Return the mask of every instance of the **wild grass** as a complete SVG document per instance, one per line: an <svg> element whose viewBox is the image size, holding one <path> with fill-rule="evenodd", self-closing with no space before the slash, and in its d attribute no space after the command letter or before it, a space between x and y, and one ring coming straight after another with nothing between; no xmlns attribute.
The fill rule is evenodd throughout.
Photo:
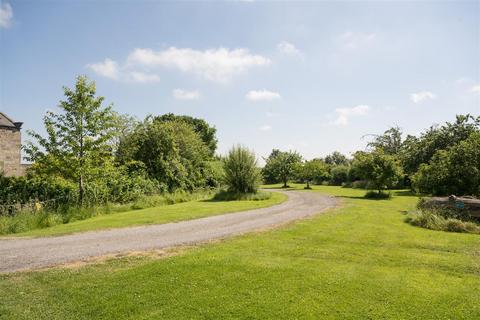
<svg viewBox="0 0 480 320"><path fill-rule="evenodd" d="M383 200L390 199L392 197L390 192L383 192L371 191L367 191L367 192L364 196L365 198L370 199L379 199L377 200L385 199Z"/></svg>
<svg viewBox="0 0 480 320"><path fill-rule="evenodd" d="M258 191L255 193L244 193L232 192L224 190L222 190L217 193L214 196L212 200L217 201L242 201L240 200L256 201L267 200L271 198L272 194L271 192Z"/></svg>
<svg viewBox="0 0 480 320"><path fill-rule="evenodd" d="M126 204L115 204L109 203L92 207L82 207L72 206L61 208L56 211L43 210L37 211L28 211L20 212L12 216L0 216L0 235L19 233L26 232L30 230L41 229L50 227L61 224L66 224L87 219L98 216L148 208L168 205L202 199L208 199L214 194L214 190L199 190L195 192L176 191L172 193L159 195L143 196L134 202Z"/></svg>
<svg viewBox="0 0 480 320"><path fill-rule="evenodd" d="M413 225L433 230L453 232L467 233L480 234L480 224L472 221L468 221L462 220L456 218L446 217L433 209L421 209L410 212L405 221Z"/></svg>

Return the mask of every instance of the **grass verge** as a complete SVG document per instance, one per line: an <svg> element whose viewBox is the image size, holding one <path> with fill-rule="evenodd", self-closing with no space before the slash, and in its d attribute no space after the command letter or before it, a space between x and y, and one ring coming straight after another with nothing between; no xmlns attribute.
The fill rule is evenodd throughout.
<svg viewBox="0 0 480 320"><path fill-rule="evenodd" d="M142 257L123 258L75 269L52 269L45 271L0 275L0 319L249 319L480 319L480 239L479 235L440 232L416 227L404 222L405 212L415 208L418 198L394 191L389 202L364 199L365 191L337 187L313 186L314 190L305 192L323 192L342 197L343 206L320 215L272 231L248 235L187 250L179 255L161 259Z"/></svg>
<svg viewBox="0 0 480 320"><path fill-rule="evenodd" d="M272 193L271 197L265 200L212 201L211 199L204 199L174 204L170 205L137 210L133 210L105 215L100 215L87 219L73 222L66 224L61 224L42 229L37 229L15 234L10 236L52 236L80 232L143 225L168 223L199 218L209 216L260 208L266 207L281 203L287 199L285 195L278 193Z"/></svg>

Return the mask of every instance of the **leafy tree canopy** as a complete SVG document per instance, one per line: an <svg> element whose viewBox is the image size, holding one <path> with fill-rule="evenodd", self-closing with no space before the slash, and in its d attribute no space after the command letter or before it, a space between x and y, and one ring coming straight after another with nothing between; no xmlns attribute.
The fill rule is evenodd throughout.
<svg viewBox="0 0 480 320"><path fill-rule="evenodd" d="M266 164L263 170L264 177L270 175L274 177L277 181L281 181L286 188L288 181L295 177L296 170L303 159L297 152L290 151L286 152L282 152L277 150L272 151L273 156L266 159Z"/></svg>
<svg viewBox="0 0 480 320"><path fill-rule="evenodd" d="M216 128L209 125L205 120L185 115L176 115L172 113L168 113L163 115L154 117L154 121L162 122L171 121L182 121L192 126L194 130L198 134L210 151L210 155L213 156L215 153L217 147Z"/></svg>
<svg viewBox="0 0 480 320"><path fill-rule="evenodd" d="M355 153L352 165L355 169L355 172L363 179L368 181L380 194L383 189L393 186L400 178L402 174L401 167L393 156L387 154L381 149L370 152L364 152L360 151Z"/></svg>
<svg viewBox="0 0 480 320"><path fill-rule="evenodd" d="M133 161L139 161L144 164L150 177L155 179L161 184L165 190L172 191L176 189L192 190L196 188L205 186L208 173L210 167L207 162L211 160L210 151L197 132L194 131L191 125L182 120L158 121L151 117L147 117L144 122L140 123L133 131L121 140L117 154L117 158L120 163L127 164Z"/></svg>
<svg viewBox="0 0 480 320"><path fill-rule="evenodd" d="M28 132L37 143L28 142L25 148L27 160L34 162L32 170L37 174L45 176L58 176L67 180L77 182L79 187L79 199L82 204L86 187L89 183L103 179L107 168L111 167L113 158L109 142L115 136L114 123L115 116L110 107L102 107L104 97L96 97L96 90L95 83L84 76L78 76L74 89L64 87L65 100L61 101L59 105L60 112L48 111L44 118L44 125L47 133L45 137L33 131Z"/></svg>
<svg viewBox="0 0 480 320"><path fill-rule="evenodd" d="M337 151L335 151L331 154L326 156L324 160L325 162L326 163L330 165L345 165L349 162L346 156L341 153Z"/></svg>

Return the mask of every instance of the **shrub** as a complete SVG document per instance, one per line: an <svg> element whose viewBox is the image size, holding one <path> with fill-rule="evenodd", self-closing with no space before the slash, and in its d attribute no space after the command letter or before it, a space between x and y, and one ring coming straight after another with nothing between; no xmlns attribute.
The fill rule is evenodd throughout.
<svg viewBox="0 0 480 320"><path fill-rule="evenodd" d="M215 194L215 195L212 200L217 201L225 201L244 200L257 201L262 200L266 200L271 198L271 193L269 192L246 193L237 193L231 192L224 190L223 190Z"/></svg>
<svg viewBox="0 0 480 320"><path fill-rule="evenodd" d="M225 182L228 187L228 191L235 193L256 193L260 180L260 175L255 155L253 152L242 146L236 146L231 149L224 161Z"/></svg>
<svg viewBox="0 0 480 320"><path fill-rule="evenodd" d="M368 191L365 195L364 197L368 199L389 199L391 198L391 194L390 192L386 193L384 192Z"/></svg>
<svg viewBox="0 0 480 320"><path fill-rule="evenodd" d="M330 171L331 178L330 180L332 185L342 185L342 184L347 182L349 177L349 167L345 165L337 165L339 166L334 166Z"/></svg>
<svg viewBox="0 0 480 320"><path fill-rule="evenodd" d="M413 225L433 230L455 232L460 232L480 234L480 225L472 221L464 221L459 219L451 218L446 218L440 213L436 210L432 209L424 209L422 210L418 210L409 214L405 221Z"/></svg>

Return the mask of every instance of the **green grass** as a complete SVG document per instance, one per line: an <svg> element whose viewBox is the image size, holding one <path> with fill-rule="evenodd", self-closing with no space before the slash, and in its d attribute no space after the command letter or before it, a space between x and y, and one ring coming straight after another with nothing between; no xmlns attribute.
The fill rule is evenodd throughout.
<svg viewBox="0 0 480 320"><path fill-rule="evenodd" d="M52 236L78 232L143 225L168 223L227 213L254 209L271 206L285 201L287 197L285 195L277 193L273 193L269 199L263 200L220 201L204 200L196 200L165 206L155 207L138 210L133 210L105 215L101 215L84 220L77 221L66 224L62 224L42 229L36 229L21 233L10 235L15 237L22 236Z"/></svg>
<svg viewBox="0 0 480 320"><path fill-rule="evenodd" d="M391 200L369 200L363 198L365 191L332 187L314 186L314 190L305 192L324 192L342 197L343 206L310 219L297 222L273 231L247 235L217 243L200 246L171 257L160 259L144 257L123 258L75 269L53 269L45 271L19 273L0 276L0 319L285 319L480 319L480 236L428 230L405 223L405 211L413 209L418 199L403 192L394 193Z"/></svg>

